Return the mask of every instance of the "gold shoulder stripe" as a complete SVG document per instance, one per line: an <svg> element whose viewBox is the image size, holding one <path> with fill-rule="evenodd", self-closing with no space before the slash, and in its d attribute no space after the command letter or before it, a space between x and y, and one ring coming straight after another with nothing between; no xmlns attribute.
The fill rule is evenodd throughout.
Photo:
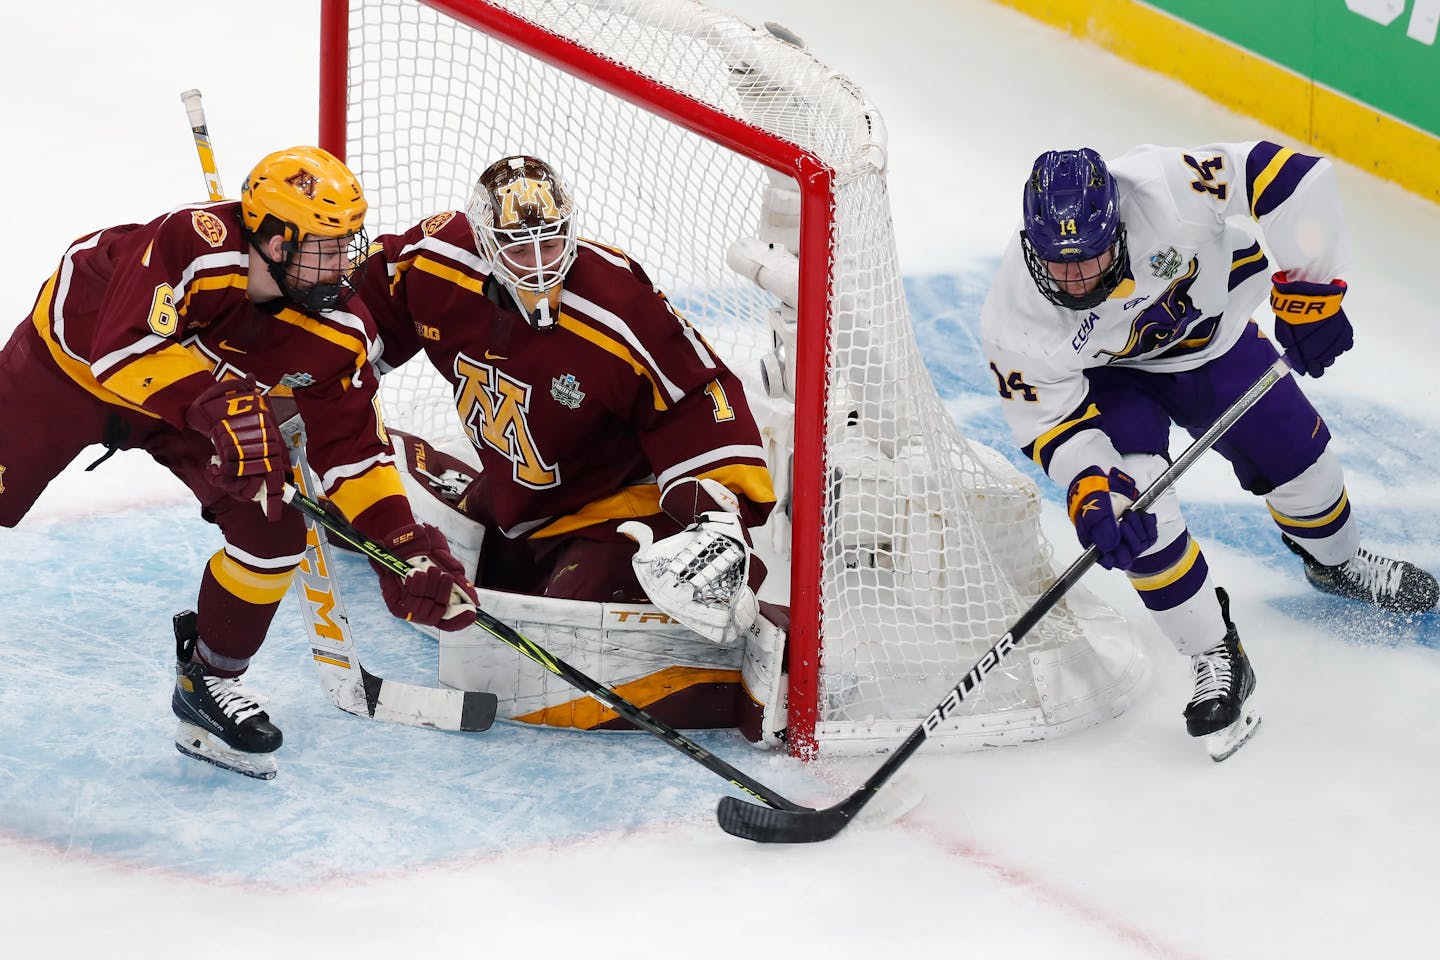
<svg viewBox="0 0 1440 960"><path fill-rule="evenodd" d="M1253 219L1258 219L1256 208L1260 198L1266 189L1279 174L1285 164L1295 153L1294 149L1286 148L1281 148L1261 172L1255 177L1251 187L1251 202L1250 213Z"/></svg>
<svg viewBox="0 0 1440 960"><path fill-rule="evenodd" d="M661 411L668 409L669 405L650 370L638 361L628 347L607 334L583 322L562 309L559 324L562 328L592 343L617 357L631 367L637 375L642 376L650 383L652 390L654 410Z"/></svg>

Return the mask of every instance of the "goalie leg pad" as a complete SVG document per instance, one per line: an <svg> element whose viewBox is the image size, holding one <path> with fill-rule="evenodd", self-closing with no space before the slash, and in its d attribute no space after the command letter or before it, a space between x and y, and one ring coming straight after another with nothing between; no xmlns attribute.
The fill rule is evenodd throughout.
<svg viewBox="0 0 1440 960"><path fill-rule="evenodd" d="M744 698L737 708L737 726L747 739L764 749L783 746L788 719L788 682L784 658L787 633L782 624L789 624L783 610L766 603L764 611L757 616L744 633L745 646L741 669L741 676Z"/></svg>

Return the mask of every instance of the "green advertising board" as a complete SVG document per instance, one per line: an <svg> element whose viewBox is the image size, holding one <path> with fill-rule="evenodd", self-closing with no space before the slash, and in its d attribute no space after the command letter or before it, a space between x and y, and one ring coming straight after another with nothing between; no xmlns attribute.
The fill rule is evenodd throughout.
<svg viewBox="0 0 1440 960"><path fill-rule="evenodd" d="M1440 197L1440 0L1064 0L994 0L1089 41L1140 65L1178 79L1214 100L1260 120L1330 156L1350 162L1439 203Z"/></svg>
<svg viewBox="0 0 1440 960"><path fill-rule="evenodd" d="M1440 20L1440 0L1265 0L1149 0L1150 5L1284 66L1331 89L1440 137L1440 50L1435 41Z"/></svg>

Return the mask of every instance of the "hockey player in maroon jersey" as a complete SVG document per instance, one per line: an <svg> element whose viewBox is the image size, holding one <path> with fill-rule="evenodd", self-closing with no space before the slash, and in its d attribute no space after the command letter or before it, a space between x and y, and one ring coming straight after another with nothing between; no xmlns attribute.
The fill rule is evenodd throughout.
<svg viewBox="0 0 1440 960"><path fill-rule="evenodd" d="M308 424L308 454L332 503L358 527L421 569L403 579L380 571L384 598L395 616L457 630L473 622L473 591L437 530L415 523L375 407L374 328L361 300L350 298L356 285L355 254L365 248L366 200L346 165L317 147L297 147L267 155L247 176L241 199L181 207L146 224L125 224L88 234L71 245L0 357L0 525L15 527L50 481L90 443L116 449L144 449L189 487L226 541L203 570L196 610L175 617L178 663L172 709L181 721L175 741L181 752L263 779L273 777L282 734L240 680L258 650L306 546L304 518L282 502L290 459L271 404L296 408Z"/></svg>
<svg viewBox="0 0 1440 960"><path fill-rule="evenodd" d="M754 592L764 568L752 555L747 530L762 523L776 501L758 432L740 382L630 256L617 249L577 237L572 195L551 167L533 156L509 156L482 172L466 211L435 215L402 234L381 236L372 247L363 292L384 342L380 370L391 370L423 350L451 384L459 417L484 470L458 501L458 509L486 527L476 585L535 596L599 602L648 601L714 643L734 642L758 620ZM781 637L741 705L740 721L725 711L717 723L673 712L667 719L685 726L741 725L754 739L759 721L752 708L776 701ZM662 715L680 682L640 704Z"/></svg>

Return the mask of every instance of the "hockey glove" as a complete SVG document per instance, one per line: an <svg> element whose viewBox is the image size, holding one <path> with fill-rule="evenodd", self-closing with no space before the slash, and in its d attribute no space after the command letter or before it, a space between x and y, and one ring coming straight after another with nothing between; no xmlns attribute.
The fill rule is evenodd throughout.
<svg viewBox="0 0 1440 960"><path fill-rule="evenodd" d="M447 541L439 529L429 524L407 524L378 541L393 554L410 563L414 569L403 578L372 560L380 580L382 595L391 613L399 618L448 631L462 630L475 622L478 600L474 588L467 579L463 568L450 551Z"/></svg>
<svg viewBox="0 0 1440 960"><path fill-rule="evenodd" d="M1099 552L1099 562L1103 568L1128 570L1137 558L1156 543L1158 535L1156 518L1149 513L1134 512L1119 516L1139 495L1133 480L1117 468L1112 468L1107 474L1097 465L1080 472L1070 484L1067 496L1069 514L1082 547L1095 546Z"/></svg>
<svg viewBox="0 0 1440 960"><path fill-rule="evenodd" d="M640 521L628 521L617 529L640 545L631 561L639 582L655 606L702 636L716 643L727 643L754 622L759 606L748 581L751 556L747 535L737 514L721 510L708 512L680 532L655 543L652 529Z"/></svg>
<svg viewBox="0 0 1440 960"><path fill-rule="evenodd" d="M1276 316L1275 334L1292 368L1311 377L1320 377L1339 355L1352 347L1354 342L1352 326L1340 304L1348 286L1340 279L1327 283L1289 280L1284 272L1273 274L1271 306Z"/></svg>
<svg viewBox="0 0 1440 960"><path fill-rule="evenodd" d="M210 481L236 500L259 502L263 513L272 521L278 519L284 507L282 492L290 467L288 450L266 399L259 391L253 377L218 382L200 394L187 411L187 425L210 438L215 451L207 468Z"/></svg>

